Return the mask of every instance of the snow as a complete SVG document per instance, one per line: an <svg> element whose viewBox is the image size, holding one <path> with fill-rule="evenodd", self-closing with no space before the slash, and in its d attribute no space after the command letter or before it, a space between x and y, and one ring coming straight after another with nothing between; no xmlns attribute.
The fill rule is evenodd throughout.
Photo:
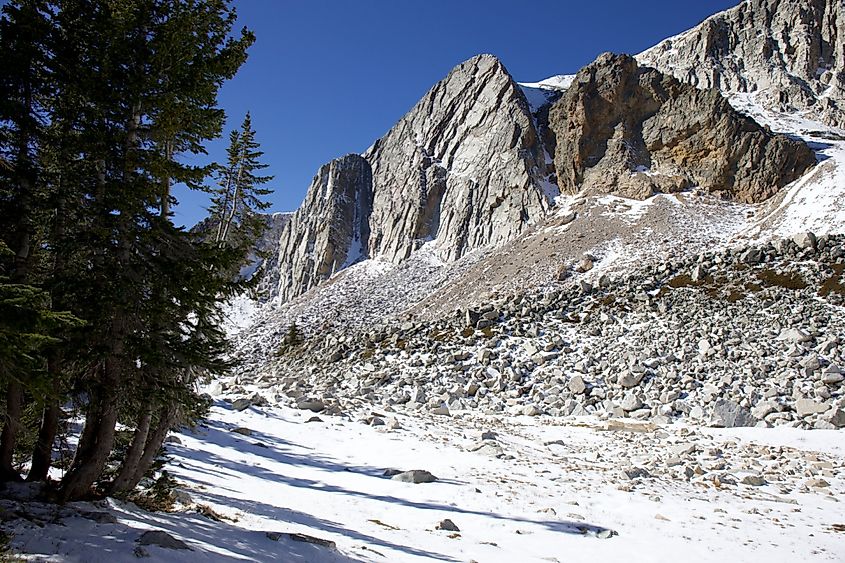
<svg viewBox="0 0 845 563"><path fill-rule="evenodd" d="M557 75L539 82L523 83L518 83L524 94L529 105L532 114L536 114L540 109L558 96L563 91L565 91L574 80L575 75Z"/></svg>
<svg viewBox="0 0 845 563"><path fill-rule="evenodd" d="M237 334L254 323L258 310L259 306L258 302L247 293L243 293L231 299L224 310L223 328L228 334L233 336Z"/></svg>
<svg viewBox="0 0 845 563"><path fill-rule="evenodd" d="M574 82L576 75L574 74L564 74L560 75L555 75L538 82L523 82L519 83L520 86L529 88L553 90L566 90Z"/></svg>
<svg viewBox="0 0 845 563"><path fill-rule="evenodd" d="M562 419L518 417L503 419L465 413L443 418L421 413L377 413L396 417L403 429L388 431L352 420L373 413L367 408L350 418L320 415L322 422L305 423L314 413L279 406L233 411L226 402L218 399L206 424L178 435L182 445L168 444L168 470L192 498L192 504L172 513L148 513L114 499L95 509L112 513L119 522L109 524L74 518L40 527L18 524L11 545L43 561L91 562L135 560L136 539L147 529L163 530L188 543L191 552L145 546L148 561L258 561L349 562L482 561L486 562L599 561L659 562L740 560L745 562L804 561L837 561L845 557L845 545L829 525L845 521L845 507L824 493L797 490L787 493L775 485L709 487L686 481L647 480L629 487L616 475L614 452L631 441L632 433L608 430L607 423L590 417ZM845 436L842 432L747 428L702 430L699 442L727 448L738 442L797 447L801 452L827 452L840 458L845 452ZM492 428L507 455L499 459L467 450L469 431ZM384 469L426 469L440 479L434 483L412 485L384 478ZM335 542L337 550L283 538L272 542L267 531L300 534ZM674 424L657 431L679 439L692 431ZM845 478L827 477L832 495L845 493ZM225 519L217 522L196 512L197 505L207 505ZM446 517L461 529L456 533L434 529ZM251 437L232 432L236 427L251 429Z"/></svg>
<svg viewBox="0 0 845 563"><path fill-rule="evenodd" d="M817 166L790 185L770 202L762 207L760 219L744 234L746 238L761 240L776 236L787 237L800 232L811 231L817 234L838 233L845 232L845 130L829 126L798 115L777 113L766 108L756 101L754 94L738 94L730 98L730 102L736 109L775 131L791 135L804 141L815 151L818 162Z"/></svg>

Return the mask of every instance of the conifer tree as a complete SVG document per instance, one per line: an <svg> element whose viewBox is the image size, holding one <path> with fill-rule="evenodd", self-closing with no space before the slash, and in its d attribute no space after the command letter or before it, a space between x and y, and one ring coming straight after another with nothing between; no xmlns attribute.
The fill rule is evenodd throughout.
<svg viewBox="0 0 845 563"><path fill-rule="evenodd" d="M227 151L227 163L225 167L218 167L218 187L213 202L212 213L219 218L216 240L221 245L234 244L236 230L238 239L252 240L258 236L266 225L258 212L268 209L270 204L261 199L273 191L260 187L273 179L273 176L261 176L260 171L268 167L259 160L264 154L260 149L260 144L256 141L249 111L245 117L239 130L235 130L230 133L230 141Z"/></svg>
<svg viewBox="0 0 845 563"><path fill-rule="evenodd" d="M0 234L4 250L0 259L0 293L7 299L25 302L31 313L37 310L47 313L42 293L34 287L38 277L37 266L40 235L39 228L45 216L43 212L44 193L38 156L42 141L46 109L51 94L48 68L50 27L48 1L29 0L4 6L0 20L0 58L3 62L3 71L0 75L0 163ZM26 393L38 378L35 373L41 370L41 363L22 350L23 357L33 360L26 362L29 373L18 366L14 375L0 366L0 382L5 390L5 413L0 441L0 479L19 480L20 476L13 467L13 455L20 426L19 419Z"/></svg>
<svg viewBox="0 0 845 563"><path fill-rule="evenodd" d="M82 499L103 476L118 420L136 429L132 444L108 490L117 494L132 489L151 466L169 429L203 409L195 390L197 380L228 368L226 337L220 329L221 304L246 285L229 274L247 259L248 235L241 244L220 244L172 224L173 184L202 190L210 167L188 165L184 155L205 153L204 142L220 134L225 114L217 105L217 91L244 61L253 36L247 29L233 37L235 14L228 0L13 0L4 6L0 24L0 59L14 62L0 67L0 316L13 311L15 322L0 318L0 382L6 394L6 413L0 445L0 478L20 478L12 462L18 411L25 400L44 406L28 480L43 480L47 476L62 403L71 398L80 408L86 420L72 463L60 486L61 499ZM241 213L262 191L253 189L263 179L252 175L260 155L247 119L247 150L242 152L241 184L227 208L227 227L249 235L248 218Z"/></svg>

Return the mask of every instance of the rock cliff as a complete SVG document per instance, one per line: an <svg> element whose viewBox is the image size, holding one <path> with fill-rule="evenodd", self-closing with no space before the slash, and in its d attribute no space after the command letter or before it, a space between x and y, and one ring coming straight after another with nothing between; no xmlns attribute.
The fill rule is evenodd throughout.
<svg viewBox="0 0 845 563"><path fill-rule="evenodd" d="M373 169L374 200L368 251L370 256L381 256L395 262L405 259L424 242L433 240L442 259L453 260L476 248L509 240L543 215L548 205L543 190L543 180L547 175L543 149L523 93L499 60L490 55L480 55L459 65L429 91L420 102L365 154Z"/></svg>
<svg viewBox="0 0 845 563"><path fill-rule="evenodd" d="M651 68L640 68L633 57L606 53L578 73L572 85L550 111L550 127L556 137L555 160L559 188L566 193L586 192L607 193L641 199L656 193L675 192L695 186L747 203L763 201L815 164L814 154L804 143L774 134L736 112L718 91L697 89Z"/></svg>
<svg viewBox="0 0 845 563"><path fill-rule="evenodd" d="M369 163L359 155L350 154L322 166L312 181L304 201L282 231L276 257L268 266L262 286L270 295L284 301L300 295L315 285L327 279L334 273L360 259L368 243L369 233L368 219L372 204L372 177Z"/></svg>
<svg viewBox="0 0 845 563"><path fill-rule="evenodd" d="M278 254L262 284L270 296L285 301L299 295L362 257L380 257L397 264L426 242L433 241L434 250L443 260L452 261L479 247L509 241L544 216L556 188L547 183L548 172L544 150L523 93L500 62L492 55L480 55L457 66L362 156L349 155L322 167L309 188L307 197L281 235Z"/></svg>
<svg viewBox="0 0 845 563"><path fill-rule="evenodd" d="M639 62L673 75L680 80L700 88L716 88L727 94L753 93L760 102L773 109L788 112L800 111L834 126L845 127L845 4L840 0L747 0L736 7L710 17L697 27L668 39L637 56Z"/></svg>

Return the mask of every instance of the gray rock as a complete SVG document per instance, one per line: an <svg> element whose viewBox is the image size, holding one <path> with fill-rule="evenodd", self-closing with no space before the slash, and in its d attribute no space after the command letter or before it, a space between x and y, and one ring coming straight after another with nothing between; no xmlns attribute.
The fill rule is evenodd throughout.
<svg viewBox="0 0 845 563"><path fill-rule="evenodd" d="M802 330L795 328L786 328L788 329L783 329L777 338L777 340L790 342L801 343L812 341L812 336Z"/></svg>
<svg viewBox="0 0 845 563"><path fill-rule="evenodd" d="M484 441L471 446L466 450L476 453L493 457L499 457L505 454L501 446L494 442Z"/></svg>
<svg viewBox="0 0 845 563"><path fill-rule="evenodd" d="M143 533L137 541L142 546L148 546L153 545L168 549L191 550L191 548L183 541L174 537L168 533L160 530L150 530Z"/></svg>
<svg viewBox="0 0 845 563"><path fill-rule="evenodd" d="M326 407L323 401L319 399L311 398L302 398L298 400L296 405L298 409L303 410L308 410L317 413L322 412Z"/></svg>
<svg viewBox="0 0 845 563"><path fill-rule="evenodd" d="M733 401L720 398L713 404L710 425L714 427L723 427L727 428L738 427L747 427L754 426L757 421L752 415L750 411Z"/></svg>
<svg viewBox="0 0 845 563"><path fill-rule="evenodd" d="M759 249L755 248L750 248L745 251L741 256L740 260L746 264L759 264L762 260L763 254Z"/></svg>
<svg viewBox="0 0 845 563"><path fill-rule="evenodd" d="M635 372L631 371L626 373L625 373L619 378L619 382L622 387L628 388L632 388L640 384L645 374L641 372Z"/></svg>
<svg viewBox="0 0 845 563"><path fill-rule="evenodd" d="M651 477L650 472L643 468L637 467L632 467L621 470L619 474L622 479L627 480L632 480L642 478L647 478Z"/></svg>
<svg viewBox="0 0 845 563"><path fill-rule="evenodd" d="M695 28L666 40L637 56L641 64L657 68L699 88L718 88L726 95L754 92L756 101L777 111L806 112L814 119L839 127L845 127L845 108L843 104L845 85L845 44L840 30L845 29L845 11L840 0L789 1L773 0L757 0L741 3L733 8L710 17Z"/></svg>
<svg viewBox="0 0 845 563"><path fill-rule="evenodd" d="M253 432L251 429L244 427L236 427L231 430L231 432L239 434L245 436L252 436Z"/></svg>
<svg viewBox="0 0 845 563"><path fill-rule="evenodd" d="M393 475L390 479L402 482L418 484L425 483L431 483L437 481L437 477L425 470L410 470Z"/></svg>
<svg viewBox="0 0 845 563"><path fill-rule="evenodd" d="M543 413L535 404L531 404L525 406L522 410L522 414L526 416L537 416Z"/></svg>
<svg viewBox="0 0 845 563"><path fill-rule="evenodd" d="M743 477L740 482L743 484L751 486L762 486L766 484L766 480L763 476L755 474L751 474Z"/></svg>
<svg viewBox="0 0 845 563"><path fill-rule="evenodd" d="M643 406L643 402L636 393L632 392L627 392L622 401L620 406L627 412L635 411L639 409Z"/></svg>
<svg viewBox="0 0 845 563"><path fill-rule="evenodd" d="M252 401L248 398L240 398L235 400L232 404L232 409L239 412L245 410L251 406L252 406Z"/></svg>
<svg viewBox="0 0 845 563"><path fill-rule="evenodd" d="M79 514L84 518L98 523L105 524L114 524L118 523L118 520L112 513L103 511L83 511Z"/></svg>
<svg viewBox="0 0 845 563"><path fill-rule="evenodd" d="M841 408L833 408L825 414L825 420L835 427L837 428L841 428L845 427L845 409Z"/></svg>
<svg viewBox="0 0 845 563"><path fill-rule="evenodd" d="M804 249L815 249L816 245L816 239L815 235L811 232L803 232L793 236L792 240L799 248Z"/></svg>
<svg viewBox="0 0 845 563"><path fill-rule="evenodd" d="M764 400L766 401L761 401L751 409L751 415L758 419L763 420L767 416L773 412L777 412L778 408L778 404L774 401L770 400Z"/></svg>
<svg viewBox="0 0 845 563"><path fill-rule="evenodd" d="M459 532L460 530L456 524L449 519L444 519L436 525L436 530L442 530L455 532Z"/></svg>
<svg viewBox="0 0 845 563"><path fill-rule="evenodd" d="M446 416L451 416L449 408L445 403L441 403L431 409L431 413L435 415Z"/></svg>
<svg viewBox="0 0 845 563"><path fill-rule="evenodd" d="M574 375L569 381L567 385L570 391L574 394L580 394L584 393L586 389L586 385L583 379L580 375Z"/></svg>
<svg viewBox="0 0 845 563"><path fill-rule="evenodd" d="M796 401L795 408L798 416L803 417L822 413L828 410L829 405L824 403L820 403L811 399L802 398Z"/></svg>

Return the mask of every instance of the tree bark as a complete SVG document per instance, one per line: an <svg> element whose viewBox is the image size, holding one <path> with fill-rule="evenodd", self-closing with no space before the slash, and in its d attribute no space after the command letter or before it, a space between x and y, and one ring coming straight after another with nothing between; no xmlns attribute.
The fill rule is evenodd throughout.
<svg viewBox="0 0 845 563"><path fill-rule="evenodd" d="M52 463L52 451L56 436L61 412L59 401L61 384L60 380L62 359L59 353L53 352L48 359L48 373L53 387L51 396L46 398L47 403L43 410L37 441L33 449L31 465L26 481L30 482L46 480Z"/></svg>
<svg viewBox="0 0 845 563"><path fill-rule="evenodd" d="M46 480L50 469L52 465L52 450L57 432L61 409L57 400L50 399L51 402L44 408L37 441L34 447L32 457L31 468L25 480L29 482Z"/></svg>
<svg viewBox="0 0 845 563"><path fill-rule="evenodd" d="M63 479L60 494L62 501L77 500L83 498L90 492L90 488L101 474L113 446L118 410L117 404L118 398L119 369L116 357L110 357L105 360L105 375L100 382L99 389L92 393L92 398L86 416L85 426L70 469Z"/></svg>
<svg viewBox="0 0 845 563"><path fill-rule="evenodd" d="M227 241L230 227L235 215L242 181L242 176L244 168L244 160L246 156L246 147L244 146L241 156L241 161L239 164L238 175L235 182L234 188L234 192L232 200L232 207L226 222L221 238L221 242Z"/></svg>
<svg viewBox="0 0 845 563"><path fill-rule="evenodd" d="M152 407L147 407L142 413L137 424L130 447L122 463L118 475L110 485L108 491L109 495L114 495L130 491L135 485L130 486L134 477L138 470L138 466L143 456L148 438L152 420Z"/></svg>
<svg viewBox="0 0 845 563"><path fill-rule="evenodd" d="M21 384L15 380L10 380L7 388L6 399L6 410L3 430L0 436L0 481L20 481L23 479L13 465L13 459L16 439L20 426L20 418L23 400L23 390Z"/></svg>
<svg viewBox="0 0 845 563"><path fill-rule="evenodd" d="M125 490L130 491L135 488L150 468L155 460L158 453L168 433L174 426L178 418L178 408L174 405L165 405L161 410L158 421L154 429L148 436L143 453L137 465L135 472L125 485Z"/></svg>

